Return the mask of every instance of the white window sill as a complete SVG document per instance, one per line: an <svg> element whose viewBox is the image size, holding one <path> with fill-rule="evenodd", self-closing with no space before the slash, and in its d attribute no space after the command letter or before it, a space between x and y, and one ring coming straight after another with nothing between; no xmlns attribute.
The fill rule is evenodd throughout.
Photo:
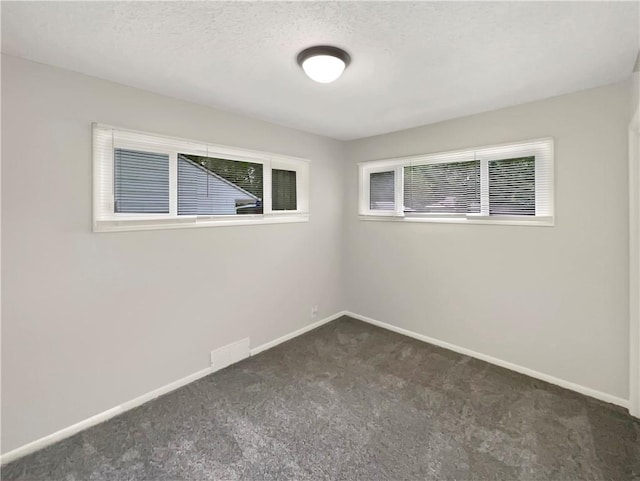
<svg viewBox="0 0 640 481"><path fill-rule="evenodd" d="M292 213L288 214L255 215L239 216L191 216L164 218L141 217L129 218L110 218L94 221L93 232L109 232L155 230L212 227L269 224L308 222L309 218L309 213Z"/></svg>
<svg viewBox="0 0 640 481"><path fill-rule="evenodd" d="M447 223L472 225L479 224L502 225L537 226L551 227L555 225L554 217L512 216L472 216L448 217L404 216L400 215L394 216L387 215L383 216L371 215L360 215L358 219L368 221L376 221L410 223Z"/></svg>

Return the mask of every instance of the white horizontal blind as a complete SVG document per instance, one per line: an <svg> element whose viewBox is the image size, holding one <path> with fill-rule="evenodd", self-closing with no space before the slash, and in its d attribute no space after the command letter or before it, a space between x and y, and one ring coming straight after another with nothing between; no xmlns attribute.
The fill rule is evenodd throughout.
<svg viewBox="0 0 640 481"><path fill-rule="evenodd" d="M404 167L404 209L406 214L414 213L425 214L464 214L480 212L480 161L467 161L465 162L448 162L411 165Z"/></svg>
<svg viewBox="0 0 640 481"><path fill-rule="evenodd" d="M536 212L536 190L535 167L535 156L518 158L488 161L489 179L489 215L525 215L534 216Z"/></svg>
<svg viewBox="0 0 640 481"><path fill-rule="evenodd" d="M486 166L488 204L485 208L483 215L496 216L523 216L552 218L554 209L553 174L553 139L541 139L522 143L477 149L476 154Z"/></svg>
<svg viewBox="0 0 640 481"><path fill-rule="evenodd" d="M94 198L93 205L94 223L115 212L113 189L114 185L113 176L113 160L114 156L113 139L113 130L110 128L94 125L93 130L93 186Z"/></svg>
<svg viewBox="0 0 640 481"><path fill-rule="evenodd" d="M112 133L115 148L125 148L132 146L139 150L147 150L153 152L183 152L191 154L206 155L209 149L207 144L180 139L176 139L169 137L165 137L148 134L117 129L113 128Z"/></svg>
<svg viewBox="0 0 640 481"><path fill-rule="evenodd" d="M169 155L132 150L120 149L114 149L114 187L115 213L169 213Z"/></svg>
<svg viewBox="0 0 640 481"><path fill-rule="evenodd" d="M94 183L94 221L128 220L145 217L153 218L173 216L177 214L176 204L177 196L177 180L176 149L182 149L191 153L206 154L207 150L206 144L130 131L94 124L93 133Z"/></svg>
<svg viewBox="0 0 640 481"><path fill-rule="evenodd" d="M364 215L390 219L390 213L397 221L407 217L417 221L439 220L457 222L494 222L501 223L553 225L554 199L553 164L553 139L548 138L515 143L395 159L387 159L359 163L360 198L359 203L359 213Z"/></svg>
<svg viewBox="0 0 640 481"><path fill-rule="evenodd" d="M297 180L295 171L278 169L272 169L271 173L272 191L272 210L276 211L281 210L297 210L297 195L296 188Z"/></svg>
<svg viewBox="0 0 640 481"><path fill-rule="evenodd" d="M100 124L93 124L93 231L122 230L143 230L157 228L174 228L216 225L233 225L308 221L309 162L302 159L281 155L127 130ZM272 204L272 193L276 194L275 211ZM275 173L275 185L272 185L272 168Z"/></svg>
<svg viewBox="0 0 640 481"><path fill-rule="evenodd" d="M370 174L369 207L372 211L393 211L395 208L395 171L386 171L384 172L374 172Z"/></svg>

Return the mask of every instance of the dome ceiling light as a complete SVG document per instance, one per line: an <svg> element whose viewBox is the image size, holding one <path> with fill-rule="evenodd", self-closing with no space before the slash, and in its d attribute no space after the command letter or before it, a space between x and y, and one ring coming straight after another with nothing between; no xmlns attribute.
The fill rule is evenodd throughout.
<svg viewBox="0 0 640 481"><path fill-rule="evenodd" d="M322 83L329 83L338 79L350 62L350 57L348 53L339 48L331 46L312 46L300 52L297 57L297 62L308 76L314 81Z"/></svg>

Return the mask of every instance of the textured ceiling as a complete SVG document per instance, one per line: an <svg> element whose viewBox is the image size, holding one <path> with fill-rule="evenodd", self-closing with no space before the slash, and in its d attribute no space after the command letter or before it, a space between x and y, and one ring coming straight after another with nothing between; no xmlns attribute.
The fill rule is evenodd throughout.
<svg viewBox="0 0 640 481"><path fill-rule="evenodd" d="M639 47L639 4L635 2L526 3L330 2L2 2L2 52L152 91L340 139L351 139L402 129L620 81L631 74ZM317 84L306 77L294 61L298 51L315 44L332 44L348 50L353 61L341 79L332 84Z"/></svg>

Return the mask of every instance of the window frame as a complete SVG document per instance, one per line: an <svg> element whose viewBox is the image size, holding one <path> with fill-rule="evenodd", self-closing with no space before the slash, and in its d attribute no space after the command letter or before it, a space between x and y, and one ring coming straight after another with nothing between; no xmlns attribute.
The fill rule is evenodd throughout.
<svg viewBox="0 0 640 481"><path fill-rule="evenodd" d="M360 220L481 224L549 226L555 225L554 184L554 138L546 137L531 140L480 147L476 148L362 162L358 163L359 193L359 207L358 212ZM480 161L480 176L481 200L480 213L408 213L404 211L404 168L413 165L423 165L461 162ZM536 192L536 215L490 215L489 210L489 161L535 156ZM393 211L372 210L369 206L370 192L369 178L372 173L393 171L395 171L395 207Z"/></svg>
<svg viewBox="0 0 640 481"><path fill-rule="evenodd" d="M399 187L404 180L403 166L399 166L395 161L382 161L370 166L366 169L366 174L361 176L360 188L363 193L360 197L360 212L364 212L364 215L372 215L382 217L395 217L403 215L403 199L399 197L399 192L403 191ZM394 210L388 210L370 209L370 174L394 171Z"/></svg>
<svg viewBox="0 0 640 481"><path fill-rule="evenodd" d="M310 160L301 158L185 139L121 128L105 124L92 123L93 143L93 232L99 232L224 226L238 225L306 222L309 218L309 180ZM178 154L196 155L263 164L263 214L207 215L178 215ZM169 155L169 213L116 213L114 181L115 170L114 149L125 149ZM271 169L280 166L296 171L297 210L271 211Z"/></svg>

